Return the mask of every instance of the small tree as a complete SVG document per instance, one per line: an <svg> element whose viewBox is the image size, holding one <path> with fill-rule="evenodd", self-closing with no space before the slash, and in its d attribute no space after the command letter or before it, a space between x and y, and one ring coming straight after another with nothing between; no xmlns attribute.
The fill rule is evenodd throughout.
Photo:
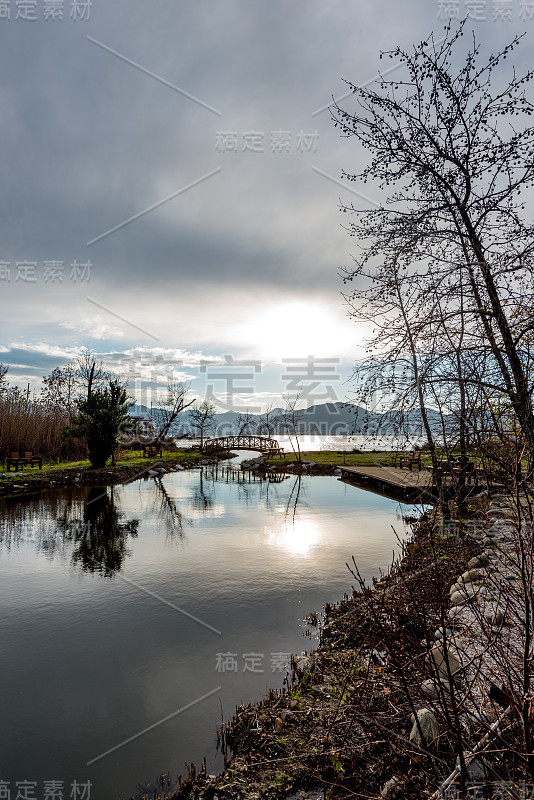
<svg viewBox="0 0 534 800"><path fill-rule="evenodd" d="M187 395L190 390L190 385L182 383L169 383L166 397L161 403L161 407L159 410L159 420L157 426L157 431L156 444L160 445L168 434L178 415L194 403L196 399L187 400Z"/></svg>
<svg viewBox="0 0 534 800"><path fill-rule="evenodd" d="M236 424L238 428L238 435L242 435L250 432L250 428L254 423L256 419L254 415L248 412L248 409L246 412L238 414L236 420Z"/></svg>
<svg viewBox="0 0 534 800"><path fill-rule="evenodd" d="M289 437L291 447L299 463L301 462L301 453L299 436L302 432L302 426L300 425L302 418L303 409L299 407L303 392L303 388L299 387L297 391L292 394L284 395L285 407L282 412L281 417L281 424L286 433Z"/></svg>
<svg viewBox="0 0 534 800"><path fill-rule="evenodd" d="M279 412L273 413L272 402L262 415L260 416L257 428L257 433L261 435L267 435L269 436L275 432L277 423L279 422Z"/></svg>
<svg viewBox="0 0 534 800"><path fill-rule="evenodd" d="M121 426L127 421L129 409L131 405L124 387L119 381L110 380L108 387L91 390L87 398L78 402L78 414L71 418L69 426L63 430L63 438L74 437L86 437L91 465L95 468L102 468L110 457L114 460L114 454L118 443Z"/></svg>
<svg viewBox="0 0 534 800"><path fill-rule="evenodd" d="M200 439L200 446L202 450L204 442L204 437L206 433L213 429L214 421L213 417L216 415L216 408L214 404L207 400L198 403L189 411L189 415L191 422L191 426L196 433L197 431Z"/></svg>
<svg viewBox="0 0 534 800"><path fill-rule="evenodd" d="M41 396L44 402L51 408L58 409L72 415L74 409L76 400L76 396L79 391L81 380L73 364L68 364L65 368L55 367L49 375L43 377L43 386L41 390Z"/></svg>

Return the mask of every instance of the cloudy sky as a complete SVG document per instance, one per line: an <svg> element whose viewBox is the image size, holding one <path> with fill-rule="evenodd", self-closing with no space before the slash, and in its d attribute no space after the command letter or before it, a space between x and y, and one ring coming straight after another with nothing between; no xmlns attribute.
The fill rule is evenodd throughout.
<svg viewBox="0 0 534 800"><path fill-rule="evenodd" d="M534 3L523 0L402 0L342 0L94 0L90 3L67 0L0 0L2 213L0 219L1 360L8 365L11 382L39 387L40 378L87 346L132 380L137 390L170 374L190 381L195 392L250 406L277 400L300 377L311 387L310 402L347 399L352 365L361 355L365 329L347 317L339 271L356 247L343 228L338 202L352 197L339 181L342 169L355 171L364 157L355 141L340 137L326 106L347 91L344 78L360 85L372 80L380 66L379 52L419 41L433 31L439 36L448 14L472 14L471 26L487 52L506 44L515 33L527 31L514 60L520 71L530 67L534 29Z"/></svg>

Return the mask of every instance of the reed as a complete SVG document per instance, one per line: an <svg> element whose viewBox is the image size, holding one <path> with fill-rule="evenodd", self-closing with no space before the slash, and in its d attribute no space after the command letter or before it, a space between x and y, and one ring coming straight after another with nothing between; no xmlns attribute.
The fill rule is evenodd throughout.
<svg viewBox="0 0 534 800"><path fill-rule="evenodd" d="M48 460L80 460L87 457L87 449L84 440L73 439L61 441L60 430L69 422L66 412L39 399L31 398L15 387L0 393L0 459L5 460L13 451L24 452L30 450Z"/></svg>

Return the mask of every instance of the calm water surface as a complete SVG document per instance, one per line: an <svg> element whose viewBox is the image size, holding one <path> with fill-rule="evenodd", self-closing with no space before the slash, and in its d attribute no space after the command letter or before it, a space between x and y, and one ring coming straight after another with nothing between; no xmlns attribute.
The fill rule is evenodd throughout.
<svg viewBox="0 0 534 800"><path fill-rule="evenodd" d="M280 482L253 481L251 475L207 468L134 482L111 490L82 488L48 493L39 498L0 505L1 688L0 781L8 781L15 798L17 781L36 781L35 798L45 800L45 781L63 781L67 798L73 781L92 783L91 799L112 800L135 795L138 785L154 782L158 773L185 774L184 763L207 758L211 772L222 767L215 749L215 731L222 718L231 717L236 704L260 698L268 688L282 686L285 654L311 649L315 642L305 636L304 616L351 591L351 577L345 565L353 554L367 579L385 569L398 545L392 525L401 539L406 533L402 518L411 508L344 484L333 477L286 477Z"/></svg>

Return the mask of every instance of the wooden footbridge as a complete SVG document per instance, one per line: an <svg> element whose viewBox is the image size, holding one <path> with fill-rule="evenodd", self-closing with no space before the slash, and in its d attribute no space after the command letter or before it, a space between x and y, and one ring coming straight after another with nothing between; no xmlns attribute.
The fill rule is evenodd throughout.
<svg viewBox="0 0 534 800"><path fill-rule="evenodd" d="M210 439L205 441L203 447L204 452L209 453L232 450L252 450L259 451L265 455L282 455L284 451L280 446L277 440L268 436L240 434Z"/></svg>

